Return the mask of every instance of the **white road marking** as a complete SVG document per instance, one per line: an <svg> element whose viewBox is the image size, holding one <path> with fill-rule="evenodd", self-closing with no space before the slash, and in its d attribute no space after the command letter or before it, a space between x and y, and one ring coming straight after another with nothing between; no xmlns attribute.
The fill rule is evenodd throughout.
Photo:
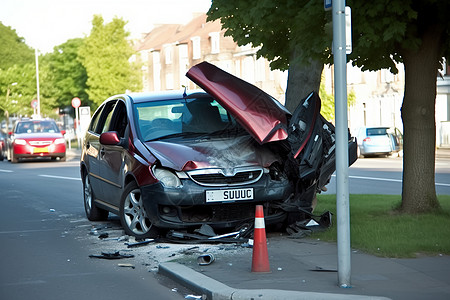
<svg viewBox="0 0 450 300"><path fill-rule="evenodd" d="M402 183L402 180L400 179L396 179L380 178L372 177L354 176L349 176L349 178L358 179L370 180L377 181L385 181ZM450 187L450 184L440 183L435 183L436 186L446 186ZM334 174L331 176L336 177L336 175Z"/></svg>
<svg viewBox="0 0 450 300"><path fill-rule="evenodd" d="M71 180L75 180L80 181L81 179L82 178L66 177L62 176L46 175L40 175L38 176L49 178L55 178L60 179Z"/></svg>
<svg viewBox="0 0 450 300"><path fill-rule="evenodd" d="M0 172L9 173L14 172L11 170L0 169Z"/></svg>

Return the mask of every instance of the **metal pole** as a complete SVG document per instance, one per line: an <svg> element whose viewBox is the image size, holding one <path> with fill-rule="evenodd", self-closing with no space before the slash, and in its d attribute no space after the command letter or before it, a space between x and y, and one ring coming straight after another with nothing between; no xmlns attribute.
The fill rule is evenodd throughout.
<svg viewBox="0 0 450 300"><path fill-rule="evenodd" d="M333 37L333 44L335 91L336 138L336 188L337 222L338 273L339 287L351 287L351 262L350 239L350 224L349 201L348 176L348 127L347 104L346 56L345 19L345 0L333 0L332 7Z"/></svg>
<svg viewBox="0 0 450 300"><path fill-rule="evenodd" d="M41 114L40 107L40 92L39 77L39 73L38 56L38 51L36 47L35 52L36 69L36 73L37 91L37 115L40 119Z"/></svg>

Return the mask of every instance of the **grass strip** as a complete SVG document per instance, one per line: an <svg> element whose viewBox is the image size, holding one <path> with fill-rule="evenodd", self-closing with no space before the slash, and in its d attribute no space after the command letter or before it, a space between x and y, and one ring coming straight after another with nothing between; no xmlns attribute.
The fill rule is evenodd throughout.
<svg viewBox="0 0 450 300"><path fill-rule="evenodd" d="M450 255L450 196L446 195L437 196L443 210L437 213L411 215L398 213L396 209L401 203L401 195L372 195L354 194L349 196L350 204L350 231L351 247L377 256L406 258L424 255L438 255L443 254ZM336 214L336 195L319 195L315 215L328 210L333 213L333 224L331 228L324 232L315 233L310 237L327 241L337 241Z"/></svg>

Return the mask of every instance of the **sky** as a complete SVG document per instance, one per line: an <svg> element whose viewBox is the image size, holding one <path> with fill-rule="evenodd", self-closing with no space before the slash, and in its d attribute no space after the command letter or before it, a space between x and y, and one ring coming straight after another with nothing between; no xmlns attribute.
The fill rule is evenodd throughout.
<svg viewBox="0 0 450 300"><path fill-rule="evenodd" d="M192 19L193 13L200 12L206 13L211 4L211 0L0 0L0 20L4 25L16 30L17 34L25 39L26 44L44 53L53 52L53 47L62 44L69 39L88 36L92 27L92 19L95 14L102 15L105 23L109 22L115 17L119 17L128 22L125 28L129 31L132 38L139 38L141 34L149 32L158 24L167 24L171 23L182 24L186 23Z"/></svg>

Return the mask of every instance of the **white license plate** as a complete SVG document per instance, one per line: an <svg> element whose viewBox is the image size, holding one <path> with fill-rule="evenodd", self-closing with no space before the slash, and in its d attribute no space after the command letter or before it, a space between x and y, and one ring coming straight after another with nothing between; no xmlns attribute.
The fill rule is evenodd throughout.
<svg viewBox="0 0 450 300"><path fill-rule="evenodd" d="M243 189L234 189L220 190L216 190L206 191L206 202L212 202L233 201L248 200L252 200L253 198L253 188L247 188Z"/></svg>

